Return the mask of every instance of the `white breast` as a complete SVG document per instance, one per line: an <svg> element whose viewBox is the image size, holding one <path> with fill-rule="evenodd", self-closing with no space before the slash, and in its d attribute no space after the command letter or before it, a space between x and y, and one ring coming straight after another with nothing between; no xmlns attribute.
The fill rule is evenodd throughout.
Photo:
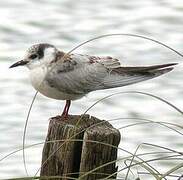
<svg viewBox="0 0 183 180"><path fill-rule="evenodd" d="M50 98L61 100L73 100L78 99L82 97L82 95L70 94L68 94L50 86L49 85L45 80L45 76L47 72L47 71L46 67L42 66L42 67L35 68L30 71L30 75L31 83L36 90L42 94Z"/></svg>

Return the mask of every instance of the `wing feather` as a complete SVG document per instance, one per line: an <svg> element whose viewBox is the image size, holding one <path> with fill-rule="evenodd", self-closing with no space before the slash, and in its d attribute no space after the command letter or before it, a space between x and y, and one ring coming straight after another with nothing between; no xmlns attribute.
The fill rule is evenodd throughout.
<svg viewBox="0 0 183 180"><path fill-rule="evenodd" d="M47 82L53 87L60 90L60 91L72 94L85 94L92 91L96 90L112 88L124 86L131 84L137 83L143 81L154 78L170 71L174 68L170 67L176 63L151 66L141 67L121 67L119 60L109 57L100 57L84 55L76 54L70 55L68 60L58 64L46 77Z"/></svg>
<svg viewBox="0 0 183 180"><path fill-rule="evenodd" d="M152 72L148 72L148 71L140 73L139 70L137 74L137 72L133 73L131 72L127 72L120 74L112 74L108 76L104 79L104 87L107 88L111 88L124 86L136 83L150 79L157 77L168 72L172 70L174 68L164 68L166 69L155 70Z"/></svg>

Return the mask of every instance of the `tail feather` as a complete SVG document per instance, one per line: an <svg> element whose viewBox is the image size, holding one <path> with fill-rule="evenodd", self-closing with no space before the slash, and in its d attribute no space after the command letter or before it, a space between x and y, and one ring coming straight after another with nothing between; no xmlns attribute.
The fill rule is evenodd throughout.
<svg viewBox="0 0 183 180"><path fill-rule="evenodd" d="M177 65L177 63L168 63L170 64L155 65L151 66L147 66L131 67L122 67L116 68L112 71L119 73L130 72L135 72L133 73L138 72L140 73L147 72L155 70L164 68L172 66Z"/></svg>
<svg viewBox="0 0 183 180"><path fill-rule="evenodd" d="M122 67L114 69L104 80L103 85L105 86L102 88L111 88L124 86L136 83L150 79L157 77L166 73L172 70L174 68L170 66L173 66L177 64L175 63L170 63L172 64L167 64L151 66L143 67Z"/></svg>

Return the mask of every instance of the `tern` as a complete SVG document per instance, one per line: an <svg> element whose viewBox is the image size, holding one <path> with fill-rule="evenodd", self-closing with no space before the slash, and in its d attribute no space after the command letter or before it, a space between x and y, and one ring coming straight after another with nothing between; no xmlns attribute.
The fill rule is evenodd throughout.
<svg viewBox="0 0 183 180"><path fill-rule="evenodd" d="M23 59L17 62L10 66L10 68L21 66L26 66L30 71L30 77L31 83L36 90L42 94L50 98L61 100L67 100L62 114L63 117L67 118L71 100L75 100L81 98L90 92L94 91L125 86L143 81L157 77L166 73L172 70L177 63L161 64L162 65L144 66L132 67L122 66L119 60L109 56L103 57L94 56L79 54L68 54L58 49L53 45L45 43L40 43L32 46L27 50L25 55Z"/></svg>

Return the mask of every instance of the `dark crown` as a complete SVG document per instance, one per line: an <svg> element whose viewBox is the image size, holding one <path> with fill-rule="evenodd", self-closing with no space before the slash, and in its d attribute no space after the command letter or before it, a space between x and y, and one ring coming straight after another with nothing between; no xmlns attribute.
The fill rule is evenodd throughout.
<svg viewBox="0 0 183 180"><path fill-rule="evenodd" d="M39 59L41 59L44 55L44 51L45 49L51 47L55 47L53 45L46 43L39 43L41 44L36 44L32 46L28 49L28 52L29 54L33 54L34 53L38 55Z"/></svg>

